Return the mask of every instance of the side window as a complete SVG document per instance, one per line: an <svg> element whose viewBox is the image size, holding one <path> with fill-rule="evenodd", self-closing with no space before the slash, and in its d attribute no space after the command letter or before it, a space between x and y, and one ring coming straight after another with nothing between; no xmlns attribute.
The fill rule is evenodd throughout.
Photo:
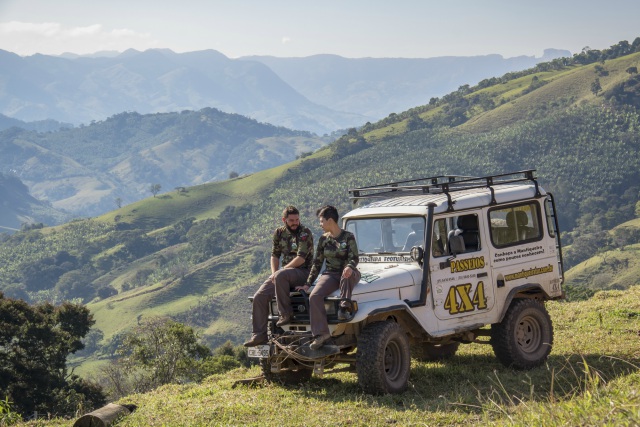
<svg viewBox="0 0 640 427"><path fill-rule="evenodd" d="M502 247L520 244L529 241L539 240L542 236L540 225L539 205L535 202L526 204L490 210L489 215L491 239L495 247Z"/></svg>
<svg viewBox="0 0 640 427"><path fill-rule="evenodd" d="M434 222L434 227L432 243L432 249L433 257L448 256L464 253L479 251L481 248L478 217L476 214L467 214L458 216L439 219Z"/></svg>
<svg viewBox="0 0 640 427"><path fill-rule="evenodd" d="M553 213L553 209L552 202L550 198L546 198L548 199L545 199L545 213L546 215L548 232L551 237L555 237L556 234L555 229L555 222Z"/></svg>
<svg viewBox="0 0 640 427"><path fill-rule="evenodd" d="M478 214L465 214L455 218L455 228L449 232L448 238L449 246L449 253L453 255L459 253L463 253L479 251L481 248L479 229Z"/></svg>
<svg viewBox="0 0 640 427"><path fill-rule="evenodd" d="M432 245L432 257L441 257L447 255L447 252L445 251L447 234L448 233L447 228L446 219L442 218L435 221L434 223Z"/></svg>

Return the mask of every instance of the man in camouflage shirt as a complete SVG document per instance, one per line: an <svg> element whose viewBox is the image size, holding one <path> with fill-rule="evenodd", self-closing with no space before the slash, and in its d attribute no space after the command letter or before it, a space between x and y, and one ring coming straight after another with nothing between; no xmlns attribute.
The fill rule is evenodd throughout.
<svg viewBox="0 0 640 427"><path fill-rule="evenodd" d="M260 345L268 341L267 331L269 304L275 294L280 316L276 326L282 326L290 322L293 313L290 301L290 291L305 283L305 279L308 277L313 258L313 236L310 230L299 223L299 211L292 205L284 209L282 218L284 225L276 229L273 236L273 243L271 255L271 274L254 295L252 310L252 337L243 344L248 347ZM280 264L281 256L283 268L279 270Z"/></svg>
<svg viewBox="0 0 640 427"><path fill-rule="evenodd" d="M322 266L325 262L325 270L316 283L314 288L309 297L309 303L311 330L314 340L310 345L311 350L319 349L331 337L328 325L324 303L324 298L340 288L341 301L338 316L338 320L348 320L350 316L352 288L360 281L360 272L356 269L359 259L357 244L353 234L340 228L338 224L338 212L335 207L328 205L319 209L317 213L324 234L319 239L312 267L305 284L295 289L308 291L310 287L318 276Z"/></svg>

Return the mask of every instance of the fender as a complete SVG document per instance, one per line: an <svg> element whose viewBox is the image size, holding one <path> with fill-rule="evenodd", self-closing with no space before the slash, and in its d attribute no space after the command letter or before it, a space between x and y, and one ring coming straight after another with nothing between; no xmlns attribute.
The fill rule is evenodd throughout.
<svg viewBox="0 0 640 427"><path fill-rule="evenodd" d="M544 290L540 284L536 283L528 283L512 288L505 299L505 303L498 319L498 323L502 321L516 294L520 293L524 293L526 295L525 298L535 298L535 295L541 293L544 295L544 300L552 299Z"/></svg>
<svg viewBox="0 0 640 427"><path fill-rule="evenodd" d="M358 323L366 319L372 315L380 314L390 312L399 311L397 310L406 311L417 323L417 320L411 311L409 305L403 301L396 299L382 299L380 300L358 303L358 310L353 319L351 319L349 323Z"/></svg>

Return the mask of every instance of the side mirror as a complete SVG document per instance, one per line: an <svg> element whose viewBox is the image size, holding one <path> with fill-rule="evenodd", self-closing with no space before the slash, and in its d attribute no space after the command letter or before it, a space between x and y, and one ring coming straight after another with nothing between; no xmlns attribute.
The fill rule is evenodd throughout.
<svg viewBox="0 0 640 427"><path fill-rule="evenodd" d="M422 247L420 246L415 246L411 248L410 252L410 256L412 259L422 265L422 261L424 256L424 251Z"/></svg>

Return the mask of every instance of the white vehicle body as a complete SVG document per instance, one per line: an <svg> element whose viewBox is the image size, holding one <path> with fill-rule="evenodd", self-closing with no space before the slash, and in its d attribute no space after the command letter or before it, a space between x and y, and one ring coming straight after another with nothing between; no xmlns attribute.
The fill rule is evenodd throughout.
<svg viewBox="0 0 640 427"><path fill-rule="evenodd" d="M349 230L349 223L368 218L421 218L427 221L429 204L434 204L432 224L441 219L450 224L459 216L471 213L478 216L480 249L458 254L454 258L449 254L435 257L432 251L428 257L429 270L425 305L409 303L420 299L423 272L421 266L406 253L362 255L358 267L364 277L354 289L353 298L358 301L358 312L351 322L359 322L394 299L396 304L405 304L425 332L433 337L442 337L467 328L499 322L514 293L526 288L542 291L546 300L562 297L561 283L562 277L556 234L552 234L553 227L545 227L548 218L543 218L547 196L545 191L538 187L539 196L534 185L508 185L495 190L495 204L490 204L491 196L489 189L475 189L457 194L454 211L448 211L448 200L444 194L399 197L376 202L350 212L343 217L345 227ZM538 223L539 236L509 245L493 246L489 213L506 206L538 207L537 217L545 223ZM473 302L473 296L478 294L478 284L485 301ZM446 302L455 298L457 309ZM420 244L425 248L425 235Z"/></svg>
<svg viewBox="0 0 640 427"><path fill-rule="evenodd" d="M506 364L525 369L541 364L550 352L553 335L550 318L544 309L543 301L562 298L563 269L558 227L553 197L541 188L531 170L479 178L459 177L437 177L350 190L353 199L379 199L343 215L343 228L355 234L360 254L358 268L363 276L353 290L353 316L347 321L338 321L335 315L340 298L338 291L326 299L327 317L335 344L319 354L307 351L304 339L299 342L300 351L286 354L294 359L301 353L300 360L313 361L316 373L322 372L324 362L328 356L350 362L348 352L358 347L357 363L365 365L375 349L360 350L361 334L371 340L382 334L380 345L391 342L388 349L404 367L404 335L412 345L454 353L459 343L477 342L480 337L489 336L497 356ZM363 372L361 382L363 389L374 392L395 392L403 390L403 373L389 374L393 367L366 367L383 371L379 379L372 382ZM283 340L311 333L303 301L298 299L296 321L283 327ZM275 319L278 313L273 303L272 310ZM492 324L491 331L482 328Z"/></svg>

